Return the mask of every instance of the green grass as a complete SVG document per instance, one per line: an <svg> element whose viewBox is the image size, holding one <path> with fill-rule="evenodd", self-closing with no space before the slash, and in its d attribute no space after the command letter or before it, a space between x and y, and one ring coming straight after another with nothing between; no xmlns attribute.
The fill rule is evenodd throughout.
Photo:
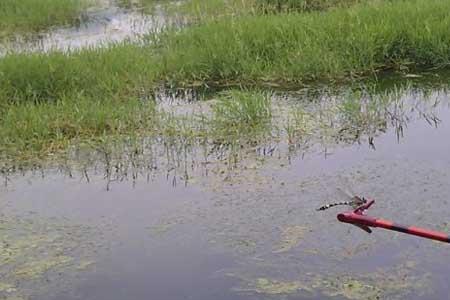
<svg viewBox="0 0 450 300"><path fill-rule="evenodd" d="M238 19L222 19L186 29L179 33L167 34L160 43L162 65L160 76L176 82L200 81L205 82L219 81L224 82L257 83L270 82L294 82L299 83L319 79L338 80L376 72L380 70L435 67L446 67L450 61L450 15L446 13L450 6L450 0L412 0L410 1L380 2L324 12L304 14L288 14L264 16L245 16Z"/></svg>
<svg viewBox="0 0 450 300"><path fill-rule="evenodd" d="M271 95L266 92L251 91L231 90L220 94L216 103L213 108L213 114L214 114L212 122L213 128L224 133L220 133L227 135L235 133L243 133L252 134L270 124L272 114L271 109Z"/></svg>
<svg viewBox="0 0 450 300"><path fill-rule="evenodd" d="M64 97L83 95L94 98L106 98L112 96L128 97L141 95L153 82L154 74L157 70L155 60L150 50L144 51L141 47L129 44L124 44L105 48L81 51L68 55L58 52L46 53L20 54L10 55L0 60L0 104L11 103L18 104L28 102L38 103L43 102L55 102Z"/></svg>
<svg viewBox="0 0 450 300"><path fill-rule="evenodd" d="M332 8L343 7L349 6L358 3L363 2L368 0L254 0L256 6L258 10L271 13L288 12L299 12L320 11Z"/></svg>
<svg viewBox="0 0 450 300"><path fill-rule="evenodd" d="M371 1L382 1L380 0L186 0L175 4L171 1L155 0L139 0L137 5L146 8L152 8L157 4L162 4L168 12L182 16L192 21L201 22L212 20L223 17L237 17L245 15L254 15L272 13L299 12L320 11L338 7L347 7L357 3ZM127 7L132 6L133 1L127 0L120 2Z"/></svg>
<svg viewBox="0 0 450 300"><path fill-rule="evenodd" d="M46 29L52 26L72 23L78 19L81 13L88 5L88 0L2 0L0 3L0 37L15 33L34 32Z"/></svg>
<svg viewBox="0 0 450 300"><path fill-rule="evenodd" d="M0 102L49 101L71 93L101 96L112 94L133 95L152 86L157 82L164 81L173 85L214 83L223 84L237 83L242 84L287 83L301 84L315 80L350 80L358 76L388 69L406 70L410 68L444 68L450 64L450 15L446 13L450 6L450 0L410 0L361 5L345 9L338 9L324 13L290 14L263 16L248 16L232 19L226 18L178 31L168 32L159 37L156 44L142 47L133 45L118 45L109 49L95 50L86 50L68 55L59 53L11 55L0 60Z"/></svg>
<svg viewBox="0 0 450 300"><path fill-rule="evenodd" d="M81 96L77 98L62 99L57 103L45 103L37 104L29 103L18 105L11 105L2 111L2 116L0 120L0 138L2 142L0 146L0 152L4 155L20 158L27 158L33 155L40 156L66 150L74 141L82 142L109 136L135 135L144 134L146 130L151 131L155 117L154 106L152 102L145 103L137 100L101 99L91 99Z"/></svg>
<svg viewBox="0 0 450 300"><path fill-rule="evenodd" d="M265 94L248 95L245 91L222 95L215 109L213 121L222 126L215 126L208 122L189 126L177 119L169 119L147 122L152 114L138 99L148 97L155 86L163 82L174 86L219 84L263 85L269 83L301 85L319 80L336 81L348 81L383 70L393 69L404 71L411 69L449 67L450 56L450 0L400 0L395 2L379 1L321 12L272 14L263 16L251 15L207 21L191 27L167 32L155 39L153 44L145 45L119 44L107 49L92 49L66 54L55 52L44 54L14 54L0 59L0 147L3 153L48 152L64 148L73 141L108 135L123 135L134 132L148 132L171 135L181 132L198 137L206 134L225 135L230 132L210 129L225 128L245 132L245 128L267 124L270 115ZM305 121L300 113L290 128ZM347 119L352 120L358 117L347 112ZM347 111L352 112L352 103L348 103Z"/></svg>

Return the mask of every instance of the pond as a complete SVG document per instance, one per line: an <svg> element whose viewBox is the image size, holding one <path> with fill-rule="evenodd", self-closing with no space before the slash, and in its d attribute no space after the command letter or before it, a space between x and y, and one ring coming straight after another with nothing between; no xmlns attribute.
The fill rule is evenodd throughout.
<svg viewBox="0 0 450 300"><path fill-rule="evenodd" d="M161 299L445 299L450 292L447 279L450 268L450 254L446 244L379 229L369 235L358 228L337 222L335 214L349 208L339 207L321 212L315 210L322 205L345 200L344 190L377 200L369 214L398 222L449 232L450 227L448 196L450 192L450 140L450 97L444 85L426 87L414 84L398 89L387 87L392 100L384 107L378 106L372 111L370 104L386 91L358 94L357 99L369 105L358 108L356 116L352 110L336 113L336 105L345 102L344 108L351 106L346 90L275 92L272 98L273 122L268 137L252 144L238 146L238 158L232 163L227 158L230 152L214 146L206 149L196 145L170 144L163 136L144 143L141 152L122 156L119 162L82 152L56 167L41 167L28 171L4 173L1 195L0 294L4 299ZM312 118L317 117L312 131L292 140L275 135L276 125L287 118L286 108L300 108ZM196 101L190 93L179 93L179 97L158 97L161 107L184 115L208 105L208 100Z"/></svg>

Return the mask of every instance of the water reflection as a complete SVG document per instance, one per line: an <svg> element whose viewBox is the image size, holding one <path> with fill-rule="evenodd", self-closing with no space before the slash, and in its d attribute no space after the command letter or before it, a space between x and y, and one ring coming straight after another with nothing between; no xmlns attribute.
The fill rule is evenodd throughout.
<svg viewBox="0 0 450 300"><path fill-rule="evenodd" d="M156 5L151 14L146 14L141 11L132 8L128 9L115 6L111 4L104 8L98 8L87 13L76 27L58 28L33 36L17 36L0 44L0 57L9 53L27 52L70 51L85 48L103 47L115 43L124 41L141 42L145 34L157 34L169 26L179 26L183 22L179 18L171 17L166 14L160 5Z"/></svg>
<svg viewBox="0 0 450 300"><path fill-rule="evenodd" d="M44 163L27 168L11 165L2 169L7 187L2 189L2 212L7 216L20 216L28 212L37 219L62 218L97 228L106 233L101 239L112 246L94 256L96 267L83 273L64 271L55 288L44 283L41 292L29 292L36 299L120 299L124 297L170 299L247 299L362 299L368 295L383 299L444 299L449 293L447 278L450 257L446 247L426 240L375 229L371 235L336 223L336 209L318 213L315 209L324 203L339 201L336 189L349 185L359 194L376 198L373 215L403 223L448 231L450 145L447 137L450 133L448 92L443 88L425 90L408 87L384 93L373 94L358 90L323 93L315 97L306 93L276 93L272 100L273 112L271 127L261 135L250 140L234 139L222 144L213 139L191 139L181 135L149 137L145 139L133 139L95 147L74 147L69 157L49 170ZM61 231L63 238L78 230L52 223L49 232ZM185 104L180 100L175 103L170 101L162 108L168 110L173 106L195 105L196 101L187 100ZM7 272L6 284L16 279L13 272ZM24 295L23 284L17 284L16 289ZM14 241L14 235L5 235L8 241ZM90 244L89 250L96 250L96 244ZM29 286L42 282L31 280ZM119 286L120 292L111 292Z"/></svg>
<svg viewBox="0 0 450 300"><path fill-rule="evenodd" d="M301 93L275 93L272 99L273 114L271 124L262 132L244 137L240 135L217 139L212 135L208 137L208 115L216 100L201 100L204 94L194 90L178 91L173 94L166 92L157 92L157 106L166 114L161 122L170 128L168 136L162 135L111 141L99 146L74 146L67 157L63 161L53 164L53 168L70 177L80 177L88 183L93 175L103 174L107 189L117 182L129 181L134 185L139 181L149 182L158 177L164 177L172 186L187 185L192 178L215 175L227 180L246 169L273 163L285 165L301 164L305 161L313 161L318 157L327 159L336 153L358 151L361 147L367 151L374 151L381 155L391 155L383 151L397 147L403 148L424 138L421 133L428 128L434 128L437 136L444 136L448 129L446 118L449 106L449 98L446 89L425 90L408 87L378 94L372 94L367 92L343 90L339 92L315 94ZM37 163L26 167L4 162L0 171L5 185L9 184L11 175L20 173L26 174L29 169L32 173L41 172L43 176L48 165ZM189 132L204 127L205 135L183 135L183 131Z"/></svg>

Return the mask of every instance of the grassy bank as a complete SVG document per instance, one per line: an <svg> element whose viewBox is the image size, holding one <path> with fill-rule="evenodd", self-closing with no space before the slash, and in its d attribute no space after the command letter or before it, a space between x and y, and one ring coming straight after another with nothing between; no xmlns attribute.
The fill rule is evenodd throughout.
<svg viewBox="0 0 450 300"><path fill-rule="evenodd" d="M32 32L42 30L55 25L62 25L74 22L80 15L82 11L88 4L88 0L2 0L0 3L0 37L15 33Z"/></svg>
<svg viewBox="0 0 450 300"><path fill-rule="evenodd" d="M108 135L123 135L134 132L146 132L153 128L155 115L150 108L142 109L140 99L151 97L151 90L162 82L174 85L240 84L263 85L269 83L301 85L319 80L336 81L348 81L383 70L393 69L405 72L412 69L448 67L450 59L450 0L411 0L407 1L378 1L324 12L271 14L263 16L249 15L233 18L226 17L187 28L167 32L157 38L150 44L143 46L127 44L117 45L107 49L84 50L66 55L61 53L8 55L0 60L0 132L2 152L16 153L33 149L43 153L64 148L70 141ZM242 98L244 102L238 105L231 101L229 106L223 105L222 109L232 111L238 118L213 119L216 123L242 132L246 130L246 117L262 118L270 113L261 96L242 97L235 95L231 98ZM239 110L248 105L245 99L255 99L254 111L241 114ZM211 123L203 123L205 130L193 136L217 132ZM157 125L157 134L170 134L170 128Z"/></svg>
<svg viewBox="0 0 450 300"><path fill-rule="evenodd" d="M237 19L224 19L184 30L180 33L170 33L163 37L160 44L162 61L160 73L162 78L169 78L175 82L204 81L217 81L228 82L233 81L259 83L267 81L284 82L301 82L320 79L343 79L387 69L396 69L436 67L446 67L450 61L450 38L449 30L450 16L446 12L450 7L450 2L443 0L416 0L411 1L379 2L355 6L345 9L336 9L325 13L289 14L262 16L247 16Z"/></svg>
<svg viewBox="0 0 450 300"><path fill-rule="evenodd" d="M168 12L180 15L194 22L202 22L223 17L237 17L245 15L254 15L300 12L321 11L333 8L346 7L359 3L371 1L381 1L379 0L187 0L176 3L168 1L148 0L139 0L137 5L146 8L152 8L156 4L160 4L166 8ZM125 0L121 2L129 7L133 1Z"/></svg>
<svg viewBox="0 0 450 300"><path fill-rule="evenodd" d="M55 52L46 54L40 53L10 55L0 60L0 104L19 104L29 102L35 103L42 102L56 102L62 98L68 99L82 95L96 99L100 98L117 97L125 98L142 95L147 87L153 87L155 81L157 69L156 57L149 48L146 52L142 47L129 44L122 44L105 48L100 48L78 52L68 55L59 52Z"/></svg>
<svg viewBox="0 0 450 300"><path fill-rule="evenodd" d="M101 99L91 99L81 96L77 98L62 99L57 103L26 104L10 106L3 110L0 122L0 137L2 141L0 148L3 155L26 160L33 156L42 156L67 150L68 146L74 143L90 141L107 137L116 137L128 134L143 134L143 130L151 130L154 119L154 105L135 100Z"/></svg>
<svg viewBox="0 0 450 300"><path fill-rule="evenodd" d="M446 13L450 7L450 2L446 0L413 0L409 1L380 2L320 13L259 16L248 16L237 19L225 19L167 33L157 39L156 45L138 46L125 44L102 50L86 50L68 55L59 53L24 55L11 55L0 60L0 103L13 102L54 100L68 93L86 93L96 96L108 94L121 94L126 96L133 92L137 93L158 82L165 81L176 85L191 84L221 83L258 84L269 82L300 84L315 80L345 80L387 69L405 70L419 68L445 68L450 62L450 15Z"/></svg>
<svg viewBox="0 0 450 300"><path fill-rule="evenodd" d="M259 134L270 131L271 109L270 94L256 91L242 91L234 90L221 93L211 106L211 114L188 114L176 115L169 111L158 109L153 101L149 101L133 98L124 99L116 97L110 98L96 98L80 95L76 98L73 94L67 97L62 96L57 102L26 103L8 105L3 108L0 120L0 141L0 154L9 159L28 160L34 156L43 157L53 153L65 152L72 144L109 141L126 137L161 137L165 139L181 139L185 141L208 140L214 143L231 143L234 139L245 138L251 139Z"/></svg>

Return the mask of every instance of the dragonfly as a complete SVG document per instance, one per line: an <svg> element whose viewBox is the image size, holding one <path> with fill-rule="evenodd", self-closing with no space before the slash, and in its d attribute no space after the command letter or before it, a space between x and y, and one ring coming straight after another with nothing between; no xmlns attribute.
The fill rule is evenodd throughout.
<svg viewBox="0 0 450 300"><path fill-rule="evenodd" d="M331 208L337 206L349 206L355 209L358 207L367 203L367 199L361 196L353 195L347 191L345 191L341 188L337 188L337 191L342 195L337 197L347 199L346 201L343 201L331 203L324 205L316 209L316 211L323 211Z"/></svg>

